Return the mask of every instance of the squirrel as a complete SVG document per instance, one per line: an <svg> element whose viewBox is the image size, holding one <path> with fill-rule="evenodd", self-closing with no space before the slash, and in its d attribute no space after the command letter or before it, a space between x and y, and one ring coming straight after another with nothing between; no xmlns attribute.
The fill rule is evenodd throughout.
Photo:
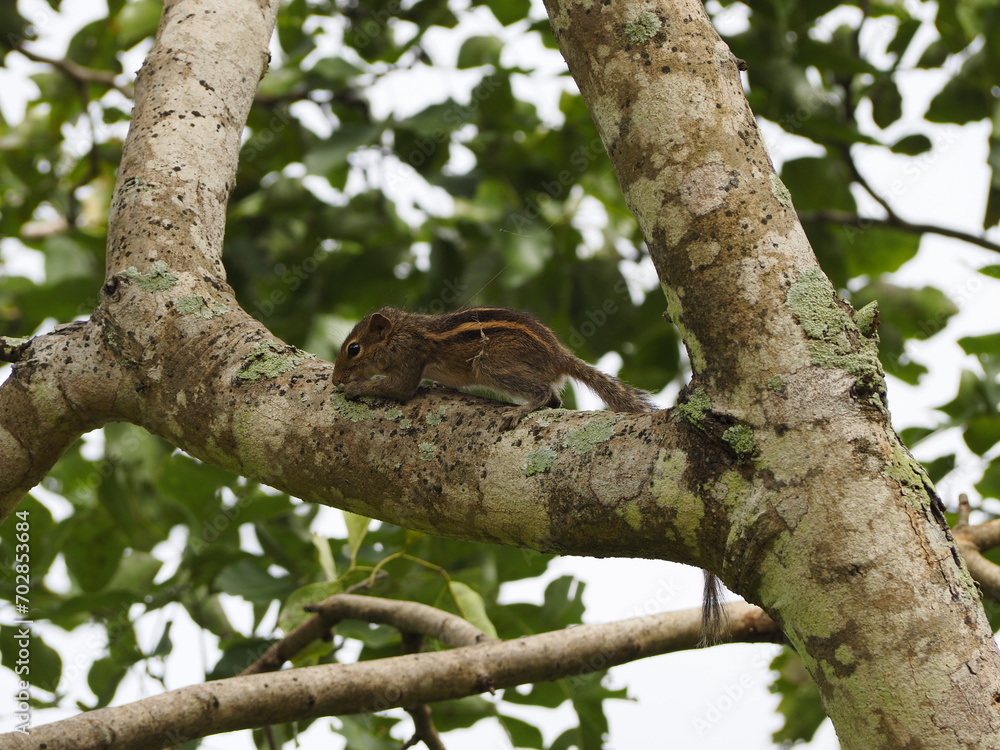
<svg viewBox="0 0 1000 750"><path fill-rule="evenodd" d="M333 384L342 387L345 398L354 399L365 396L383 397L405 402L414 395L422 379L429 379L450 387L476 386L526 403L501 415L500 430L511 429L530 413L544 407L557 408L562 404L560 393L567 376L589 386L613 411L637 413L656 409L646 393L592 367L572 354L549 328L530 313L506 308L473 307L438 315L412 313L388 306L366 315L345 338L334 365ZM706 571L701 645L713 645L723 640L724 614L720 601L720 580Z"/></svg>
<svg viewBox="0 0 1000 750"><path fill-rule="evenodd" d="M558 408L562 402L560 394L566 377L578 380L590 388L614 411L637 413L655 410L647 394L585 363L569 351L548 327L530 313L506 308L474 307L438 315L413 313L386 306L364 317L346 337L334 365L333 384L342 385L345 397L379 396L405 402L414 395L421 380L426 378L451 387L477 386L524 404L501 414L500 430L510 430L531 412L545 407Z"/></svg>

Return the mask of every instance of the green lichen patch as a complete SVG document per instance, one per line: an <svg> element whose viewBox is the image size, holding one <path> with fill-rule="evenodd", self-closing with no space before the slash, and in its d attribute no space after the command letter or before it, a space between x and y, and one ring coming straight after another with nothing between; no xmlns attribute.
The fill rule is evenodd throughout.
<svg viewBox="0 0 1000 750"><path fill-rule="evenodd" d="M539 473L549 472L558 455L555 450L546 446L528 454L523 470L525 477Z"/></svg>
<svg viewBox="0 0 1000 750"><path fill-rule="evenodd" d="M334 392L331 397L331 401L338 414L353 422L366 421L376 419L376 413L370 409L367 405L358 401L349 401L340 393Z"/></svg>
<svg viewBox="0 0 1000 750"><path fill-rule="evenodd" d="M121 278L132 280L136 282L140 288L147 292L167 291L180 283L177 275L167 270L167 265L162 261L157 261L152 264L148 273L140 273L136 267L130 267L117 275Z"/></svg>
<svg viewBox="0 0 1000 750"><path fill-rule="evenodd" d="M634 19L626 23L624 29L624 35L629 42L635 44L642 44L646 43L656 36L661 30L663 25L661 20L655 15L647 11L643 11Z"/></svg>
<svg viewBox="0 0 1000 750"><path fill-rule="evenodd" d="M908 453L899 440L895 438L890 431L890 438L892 442L893 457L891 462L887 463L884 473L901 484L917 488L924 488L933 493L935 489L923 466Z"/></svg>
<svg viewBox="0 0 1000 750"><path fill-rule="evenodd" d="M792 198L789 190L781 180L777 174L771 173L771 179L772 193L782 205L789 209L793 208Z"/></svg>
<svg viewBox="0 0 1000 750"><path fill-rule="evenodd" d="M723 432L722 438L733 450L739 458L743 459L751 456L755 453L757 448L752 429L748 425L738 424L729 428Z"/></svg>
<svg viewBox="0 0 1000 750"><path fill-rule="evenodd" d="M412 421L408 418L402 418L399 423L401 429L407 430L412 427Z"/></svg>
<svg viewBox="0 0 1000 750"><path fill-rule="evenodd" d="M546 427L560 420L567 410L546 408L532 413L532 418L534 418L537 424L542 427Z"/></svg>
<svg viewBox="0 0 1000 750"><path fill-rule="evenodd" d="M257 343L251 352L242 359L242 365L235 375L242 380L255 381L265 378L273 378L295 367L307 358L306 354L292 347L279 346L271 342Z"/></svg>
<svg viewBox="0 0 1000 750"><path fill-rule="evenodd" d="M403 415L403 411L397 407L392 407L384 412L384 418L394 421L400 419Z"/></svg>
<svg viewBox="0 0 1000 750"><path fill-rule="evenodd" d="M855 317L855 323L862 335L868 338L872 338L877 337L878 317L878 304L876 299L856 312Z"/></svg>
<svg viewBox="0 0 1000 750"><path fill-rule="evenodd" d="M188 295L177 300L176 307L179 314L184 315L194 315L206 319L212 319L213 313L200 295Z"/></svg>
<svg viewBox="0 0 1000 750"><path fill-rule="evenodd" d="M444 406L440 406L436 411L428 413L425 417L426 425L433 426L439 425L442 421L443 417L447 414L447 410Z"/></svg>
<svg viewBox="0 0 1000 750"><path fill-rule="evenodd" d="M787 387L784 378L780 375L774 375L767 381L766 386L768 389L779 393L783 393Z"/></svg>
<svg viewBox="0 0 1000 750"><path fill-rule="evenodd" d="M805 333L809 338L823 341L834 347L837 354L850 354L852 350L845 331L850 321L845 312L835 301L836 296L833 286L819 267L814 267L804 270L798 280L789 287L786 303L799 320Z"/></svg>
<svg viewBox="0 0 1000 750"><path fill-rule="evenodd" d="M214 303L211 309L213 316L219 316L224 315L230 312L230 308L226 305L222 303Z"/></svg>
<svg viewBox="0 0 1000 750"><path fill-rule="evenodd" d="M870 401L878 408L884 410L884 376L878 358L878 339L862 336L857 324L837 302L833 286L817 266L803 271L798 280L789 288L786 303L800 323L809 340L807 347L813 363L821 367L843 369L857 379L855 389L856 394ZM861 321L868 320L873 326L878 311L866 309Z"/></svg>
<svg viewBox="0 0 1000 750"><path fill-rule="evenodd" d="M438 448L432 443L426 442L422 442L418 444L420 459L424 461L431 461L435 456Z"/></svg>
<svg viewBox="0 0 1000 750"><path fill-rule="evenodd" d="M704 370L706 366L706 361L699 342L694 336L684 325L682 321L683 308L681 300L677 292L665 285L661 285L667 306L667 313L671 321L676 327L687 349L694 371L698 372Z"/></svg>
<svg viewBox="0 0 1000 750"><path fill-rule="evenodd" d="M710 402L706 392L702 389L698 388L691 392L687 402L677 404L677 410L684 418L692 424L700 427L705 415L710 409Z"/></svg>
<svg viewBox="0 0 1000 750"><path fill-rule="evenodd" d="M595 419L584 427L569 431L565 439L565 444L579 455L585 454L598 445L612 438L614 425L619 419L615 417L605 417Z"/></svg>

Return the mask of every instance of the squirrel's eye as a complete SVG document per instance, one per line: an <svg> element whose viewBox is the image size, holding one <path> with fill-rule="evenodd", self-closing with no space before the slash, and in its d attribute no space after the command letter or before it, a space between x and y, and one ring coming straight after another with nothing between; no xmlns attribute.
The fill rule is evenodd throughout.
<svg viewBox="0 0 1000 750"><path fill-rule="evenodd" d="M360 343L354 342L348 346L347 351L348 356L352 358L358 355L360 351Z"/></svg>

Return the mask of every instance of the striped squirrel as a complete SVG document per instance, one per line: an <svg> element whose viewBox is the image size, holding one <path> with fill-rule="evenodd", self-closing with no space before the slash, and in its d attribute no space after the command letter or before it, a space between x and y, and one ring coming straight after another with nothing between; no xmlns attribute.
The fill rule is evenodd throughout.
<svg viewBox="0 0 1000 750"><path fill-rule="evenodd" d="M341 387L348 400L371 395L405 402L414 395L422 379L426 378L451 387L477 386L524 403L501 414L500 430L511 429L530 413L544 407L558 408L561 404L560 393L567 376L588 385L613 411L639 413L656 409L647 394L583 362L568 350L548 327L529 313L506 308L474 307L439 315L424 315L386 306L365 316L346 337L334 365L333 384ZM719 578L706 571L702 624L702 645L718 643L724 627Z"/></svg>
<svg viewBox="0 0 1000 750"><path fill-rule="evenodd" d="M334 365L333 384L342 386L346 399L375 395L405 401L413 396L422 379L429 379L450 387L478 386L524 404L501 414L500 430L510 430L532 411L546 407L555 408L561 406L561 390L567 376L588 385L614 412L646 412L655 409L647 394L595 369L572 354L548 327L530 313L504 308L474 307L439 315L427 315L386 307L369 314L347 335Z"/></svg>

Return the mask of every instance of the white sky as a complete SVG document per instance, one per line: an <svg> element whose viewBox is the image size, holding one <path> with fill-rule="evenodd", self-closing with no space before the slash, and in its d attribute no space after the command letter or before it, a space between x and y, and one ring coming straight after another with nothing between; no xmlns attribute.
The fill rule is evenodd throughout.
<svg viewBox="0 0 1000 750"><path fill-rule="evenodd" d="M733 644L702 652L687 652L648 659L612 670L612 686L628 685L635 702L614 701L605 705L611 720L609 748L661 747L762 749L772 747L769 734L781 724L773 709L778 699L767 691L772 678L767 666L777 647ZM918 120L924 104L942 83L940 77L915 71L898 76L907 106L905 120L891 128L886 140L914 131L927 133L936 144L933 152L911 160L876 149L857 149L854 156L874 188L894 194L893 204L904 218L977 232L989 175L985 166L987 125L980 122L964 128L931 125ZM954 394L962 366L977 368L953 341L960 336L995 331L1000 283L976 273L977 267L998 262L996 255L946 238L926 237L917 258L893 276L897 283L919 286L933 284L944 290L961 309L945 335L909 345L909 354L933 369L916 389L890 379L890 405L897 428L940 420L930 408ZM587 581L588 622L609 621L644 613L700 606L701 571L665 562L562 557L553 564L543 583L567 572ZM517 94L537 101L544 118L558 120L557 96L566 84L561 61L517 28L503 30L482 7L468 17L467 28L500 36L505 42L505 59L538 60L543 74L517 82ZM416 112L426 104L411 92L433 90L460 100L478 79L477 71L441 71L387 76L370 94L376 116ZM204 665L214 662L215 641L189 624L180 607L156 612L139 623L141 643L151 649L165 620L175 616L174 643L198 644L196 649L179 649L169 661L170 688L201 681ZM45 36L33 49L56 57L63 54L69 37L85 22L105 15L100 3L65 3L73 19L55 16L43 0L20 1L21 12L36 22ZM90 641L94 631L64 637L56 629L38 629L64 656L64 689L88 697L85 675L91 661L104 653ZM938 486L944 500L952 505L959 491L977 497L971 485L980 478L981 461L962 449L954 431L919 448L918 457L928 458L944 452L942 446L960 449L960 468ZM9 123L18 121L33 87L25 76L42 68L13 53L0 71L0 110ZM503 711L540 723L549 743L574 721L568 706L554 712L504 705ZM509 748L506 738L496 727L483 726L447 736L448 748ZM784 136L766 123L761 127L776 162L815 152L805 140ZM38 254L19 251L7 241L0 244L7 274L38 276L42 268ZM401 187L400 199L435 210L448 210L448 196L413 183ZM429 46L438 61L454 61L458 46L452 31L440 31ZM542 585L536 581L505 587L506 600L541 601ZM0 732L13 728L11 712L3 702L16 691L7 672L0 676ZM209 738L202 747L233 750L253 747L247 733ZM118 696L141 697L159 689L132 674ZM184 541L178 532L155 551L173 566ZM318 525L332 536L343 526L338 512L324 507ZM328 731L317 726L305 735L304 747L331 746ZM831 750L838 746L828 721L810 747ZM866 45L884 44L886 28L873 24L865 36ZM741 6L732 6L724 22L738 26L744 20ZM134 71L141 62L143 49L130 53L124 69ZM36 725L74 712L36 712ZM249 619L249 605L233 600L231 609ZM62 516L66 511L54 497L50 502ZM71 654L81 658L74 678Z"/></svg>

